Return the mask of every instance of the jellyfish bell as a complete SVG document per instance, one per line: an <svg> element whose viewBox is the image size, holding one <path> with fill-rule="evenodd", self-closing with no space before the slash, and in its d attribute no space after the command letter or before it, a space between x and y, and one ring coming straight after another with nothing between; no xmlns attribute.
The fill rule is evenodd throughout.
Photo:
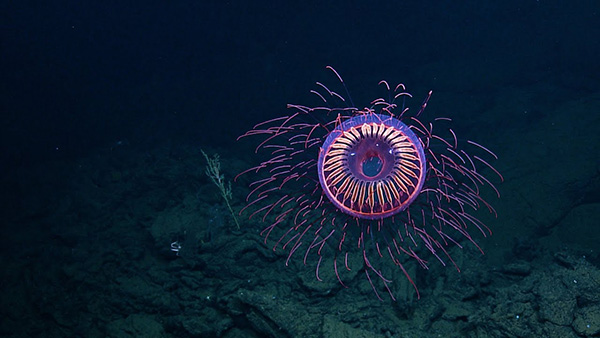
<svg viewBox="0 0 600 338"><path fill-rule="evenodd" d="M417 198L425 182L426 162L423 147L415 133L406 125L393 117L374 113L372 110L351 118L339 125L328 135L320 149L317 170L321 187L331 202L342 211L352 216L364 219L382 219L403 211Z"/></svg>

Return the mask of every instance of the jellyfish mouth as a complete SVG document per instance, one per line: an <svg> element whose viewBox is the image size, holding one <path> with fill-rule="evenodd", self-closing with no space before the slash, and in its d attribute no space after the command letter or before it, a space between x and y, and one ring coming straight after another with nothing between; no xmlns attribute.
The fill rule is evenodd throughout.
<svg viewBox="0 0 600 338"><path fill-rule="evenodd" d="M373 113L357 115L337 126L327 137L320 150L317 168L321 185L329 200L340 210L355 217L366 219L382 219L393 215L406 209L418 196L424 184L426 163L422 143L407 125L392 117Z"/></svg>

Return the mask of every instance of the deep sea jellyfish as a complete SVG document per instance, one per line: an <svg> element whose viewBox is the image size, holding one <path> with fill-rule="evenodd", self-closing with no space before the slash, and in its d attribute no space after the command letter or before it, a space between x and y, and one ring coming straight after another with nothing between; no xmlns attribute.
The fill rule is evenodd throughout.
<svg viewBox="0 0 600 338"><path fill-rule="evenodd" d="M477 217L475 212L482 207L495 215L495 209L480 195L480 189L487 187L500 196L488 174L503 178L490 163L498 157L487 148L473 141L460 141L454 131L446 126L452 121L444 116L426 120L423 113L431 96L430 91L414 113L403 105L411 96L402 84L391 86L387 81L379 81L387 97L373 100L367 108L356 108L342 78L332 67L326 67L336 76L338 85L344 91L342 95L319 82L313 92L321 104L313 107L293 104L288 105L289 114L260 123L239 138L255 136L260 138L255 152L265 152L266 160L236 176L251 175L250 191L246 199L247 204L241 212L247 212L250 218L259 217L266 225L261 233L266 243L271 242L273 249L287 252L286 266L293 257L315 265L316 279L321 280L320 271L326 266L331 268L340 284L346 288L345 273L354 269L363 273L379 299L381 290L386 290L393 299L389 266L398 268L413 286L419 297L419 291L405 265L412 258L425 270L433 258L445 266L451 264L458 268L447 249L453 245L462 248L465 239L483 252L471 234L474 230L486 236L492 233Z"/></svg>

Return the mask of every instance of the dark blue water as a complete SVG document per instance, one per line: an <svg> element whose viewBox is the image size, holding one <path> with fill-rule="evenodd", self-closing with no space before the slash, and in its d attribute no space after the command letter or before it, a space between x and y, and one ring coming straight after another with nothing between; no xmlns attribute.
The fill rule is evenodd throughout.
<svg viewBox="0 0 600 338"><path fill-rule="evenodd" d="M4 2L0 7L0 144L0 205L2 216L0 335L8 337L148 337L441 336L600 336L600 257L598 252L600 203L600 6L597 1L524 1L442 3L368 2L131 1L99 2L63 1L48 3L34 1ZM258 139L235 139L260 122L289 114L285 104L314 105L317 80L333 87L361 109L383 94L378 82L384 79L391 84L403 83L415 98L397 103L417 111L430 90L434 91L423 118L448 117L460 141L473 140L492 150L499 158L493 164L504 176L499 200L492 189L481 193L492 202L498 216L484 212L478 215L494 233L484 238L478 230L469 231L485 255L467 239L448 248L460 272L448 260L446 268L430 255L428 271L412 260L405 263L419 288L420 300L406 279L394 278L398 301L378 300L364 274L365 267L356 261L356 275L340 285L333 271L333 256L323 260L318 282L313 266L303 266L304 253L296 254L285 268L288 252L273 249L259 234L268 224L244 211L250 180L232 180L238 173L266 159L254 153ZM202 148L210 157L218 153L226 193L232 181L228 206L218 187L208 178ZM343 76L348 94L328 69L330 64ZM399 270L391 263L382 272L396 274Z"/></svg>

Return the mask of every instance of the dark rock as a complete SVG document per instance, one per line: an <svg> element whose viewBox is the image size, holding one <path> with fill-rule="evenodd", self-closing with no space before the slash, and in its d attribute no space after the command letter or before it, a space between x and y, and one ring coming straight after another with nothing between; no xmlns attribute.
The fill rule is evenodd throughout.
<svg viewBox="0 0 600 338"><path fill-rule="evenodd" d="M523 262L517 262L519 263L514 263L508 264L503 267L503 273L511 275L524 276L528 276L531 272L531 268L530 264Z"/></svg>

